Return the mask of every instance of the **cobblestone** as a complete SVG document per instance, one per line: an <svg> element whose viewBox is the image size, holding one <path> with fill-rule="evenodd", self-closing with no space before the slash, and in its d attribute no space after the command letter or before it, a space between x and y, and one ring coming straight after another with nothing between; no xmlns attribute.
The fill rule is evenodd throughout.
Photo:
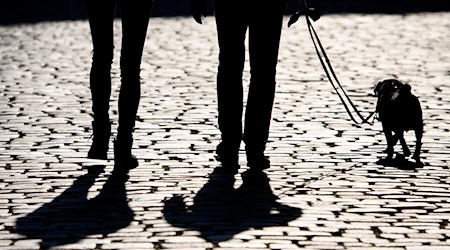
<svg viewBox="0 0 450 250"><path fill-rule="evenodd" d="M141 165L130 172L128 179L116 182L111 177L113 150L109 154L110 161L97 161L85 159L90 143L90 96L88 81L91 53L89 28L87 21L76 21L0 26L0 171L0 249L224 249L450 249L449 163L450 157L448 83L450 79L450 12L397 15L361 14L323 16L315 25L339 78L358 108L367 114L374 109L376 100L372 96L374 84L380 79L395 77L412 85L413 91L421 100L425 123L423 143L423 167L416 167L412 164L385 166L377 163L384 155L385 141L379 121L372 126L352 124L322 71L304 24L300 22L283 31L278 70L278 83L267 153L273 165L253 183L247 183L245 153L240 151L240 172L232 178L222 177L213 153L218 140L215 82L218 52L213 18L206 18L204 26L197 25L189 18L152 18L142 64L142 96L135 133L135 152ZM114 129L117 125L117 103L119 80L118 65L120 46L116 46L112 75L114 89L110 103ZM413 146L415 137L407 132L406 141ZM110 203L94 203L102 197L110 199ZM246 85L250 75L244 73ZM119 31L115 41L120 44Z"/></svg>

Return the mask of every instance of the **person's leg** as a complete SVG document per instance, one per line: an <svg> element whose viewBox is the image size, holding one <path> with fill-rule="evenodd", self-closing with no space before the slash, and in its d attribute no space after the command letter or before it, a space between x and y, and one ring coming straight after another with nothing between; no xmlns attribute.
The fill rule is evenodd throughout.
<svg viewBox="0 0 450 250"><path fill-rule="evenodd" d="M258 8L250 13L249 36L250 70L251 76L250 85L245 116L245 122L244 141L246 145L247 158L249 167L265 168L269 167L270 161L263 155L268 137L276 84L275 80L279 46L282 25L283 15L285 4L284 0L268 0L258 2Z"/></svg>
<svg viewBox="0 0 450 250"><path fill-rule="evenodd" d="M88 154L88 158L101 159L106 159L107 155L109 140L111 132L111 125L109 119L109 103L111 91L111 81L110 74L113 57L113 24L116 2L113 0L86 0L90 28L92 37L93 51L92 64L90 74L90 87L92 98L92 102L93 120L92 124L93 130L93 142Z"/></svg>
<svg viewBox="0 0 450 250"><path fill-rule="evenodd" d="M137 167L137 160L131 155L132 139L132 133L135 125L135 121L140 99L140 68L143 50L146 38L147 30L153 2L152 0L141 1L121 1L122 19L122 45L120 62L121 72L121 87L119 97L119 123L117 139L115 147L115 158L116 164L128 164L128 167Z"/></svg>
<svg viewBox="0 0 450 250"><path fill-rule="evenodd" d="M244 4L228 0L216 0L214 4L218 38L219 50L219 63L217 79L218 113L218 122L221 133L221 141L217 148L217 154L223 165L238 165L238 152L242 137L243 88L242 83L242 73L244 68L245 54L245 39L247 27Z"/></svg>

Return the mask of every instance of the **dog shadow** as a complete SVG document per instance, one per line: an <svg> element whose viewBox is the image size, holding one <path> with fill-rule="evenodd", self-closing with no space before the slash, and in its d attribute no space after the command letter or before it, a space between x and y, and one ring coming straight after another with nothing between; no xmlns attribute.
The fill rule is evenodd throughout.
<svg viewBox="0 0 450 250"><path fill-rule="evenodd" d="M261 171L247 171L242 174L243 185L236 189L234 187L235 179L234 174L224 167L217 167L210 176L208 181L196 195L191 206L187 206L182 196L176 195L166 200L165 199L163 212L165 218L171 225L182 228L191 229L200 232L201 237L209 242L217 243L231 239L235 235L251 228L255 228L259 229L265 227L286 225L288 222L300 217L302 213L300 209L282 204L277 201L278 197L274 195L269 184L269 179L265 173Z"/></svg>
<svg viewBox="0 0 450 250"><path fill-rule="evenodd" d="M404 170L414 170L418 168L422 168L425 164L419 160L417 161L413 161L404 157L403 155L399 154L397 154L395 158L386 158L380 159L376 162L378 165L394 167Z"/></svg>
<svg viewBox="0 0 450 250"><path fill-rule="evenodd" d="M101 165L97 165L88 167L88 173L75 180L72 186L67 189L52 201L42 206L26 216L19 218L16 222L16 232L27 237L29 239L41 239L41 249L46 249L67 244L76 243L90 235L98 234L105 235L115 232L128 226L132 221L134 217L134 213L129 206L127 202L125 184L128 179L128 173L125 172L113 171L111 176L108 178L98 196L92 199L87 198L89 188L95 183L95 179L103 172L105 166Z"/></svg>

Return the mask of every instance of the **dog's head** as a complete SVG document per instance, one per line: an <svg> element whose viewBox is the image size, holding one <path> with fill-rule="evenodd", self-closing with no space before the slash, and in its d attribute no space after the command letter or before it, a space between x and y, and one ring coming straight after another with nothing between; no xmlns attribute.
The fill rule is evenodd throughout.
<svg viewBox="0 0 450 250"><path fill-rule="evenodd" d="M387 94L391 94L396 91L400 89L405 85L399 81L395 79L388 79L382 81L377 84L374 90L375 95L379 98L384 95ZM409 90L410 88L408 84Z"/></svg>

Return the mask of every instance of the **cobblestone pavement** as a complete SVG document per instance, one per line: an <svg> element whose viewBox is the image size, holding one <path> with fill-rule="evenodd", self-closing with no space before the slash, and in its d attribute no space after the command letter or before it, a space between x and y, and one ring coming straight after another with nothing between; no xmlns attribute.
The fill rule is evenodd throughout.
<svg viewBox="0 0 450 250"><path fill-rule="evenodd" d="M214 20L208 17L202 27L189 18L152 19L142 67L142 97L135 137L135 154L140 158L140 166L130 172L129 179L111 176L113 161L92 161L85 158L90 144L90 96L88 81L91 53L89 30L87 21L46 23L0 27L0 89L0 249L296 249L450 249L450 175L449 102L450 58L450 13L423 13L403 15L327 15L315 24L340 79L356 104L366 114L374 109L375 98L370 96L376 81L393 76L411 84L414 92L421 100L425 122L422 157L424 166L417 167L407 162L380 165L385 143L380 124L356 126L352 124L321 70L303 21L283 30L276 100L267 153L273 165L264 174L254 175L247 171L244 151L240 154L241 168L235 176L224 176L214 158L214 150L219 138L216 120L215 78L217 63L217 51ZM116 55L113 67L114 92L111 113L116 125L117 118L118 60ZM406 140L413 146L415 137L410 131ZM117 36L117 54L121 48Z"/></svg>

